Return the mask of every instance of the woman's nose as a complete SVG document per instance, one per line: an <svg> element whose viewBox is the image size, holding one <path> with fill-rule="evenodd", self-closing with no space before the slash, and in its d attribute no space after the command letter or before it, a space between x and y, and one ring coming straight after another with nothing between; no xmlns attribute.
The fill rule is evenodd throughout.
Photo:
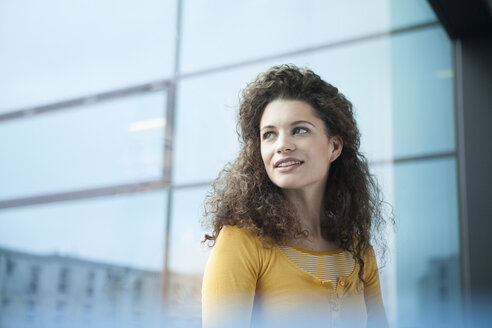
<svg viewBox="0 0 492 328"><path fill-rule="evenodd" d="M290 139L285 137L278 138L277 153L290 152L294 151L296 148L294 143Z"/></svg>

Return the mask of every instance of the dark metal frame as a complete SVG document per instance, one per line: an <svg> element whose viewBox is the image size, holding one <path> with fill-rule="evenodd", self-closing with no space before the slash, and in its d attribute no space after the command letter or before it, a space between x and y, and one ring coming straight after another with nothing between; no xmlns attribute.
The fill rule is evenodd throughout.
<svg viewBox="0 0 492 328"><path fill-rule="evenodd" d="M458 206L460 222L460 263L464 318L466 327L472 327L472 323L470 320L472 311L471 306L471 284L469 235L467 200L466 183L465 148L464 141L465 137L464 124L463 80L462 53L462 46L460 40L456 40L453 47L454 57L455 83L455 109L456 125L457 165L458 195Z"/></svg>

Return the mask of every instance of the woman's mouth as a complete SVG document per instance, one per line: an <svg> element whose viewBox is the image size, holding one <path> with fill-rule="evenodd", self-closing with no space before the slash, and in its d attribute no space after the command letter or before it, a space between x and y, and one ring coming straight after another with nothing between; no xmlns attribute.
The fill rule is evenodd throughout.
<svg viewBox="0 0 492 328"><path fill-rule="evenodd" d="M289 172L297 168L303 164L305 162L298 160L293 160L289 159L287 160L283 160L276 163L279 163L275 165L275 169L280 172L285 173L285 172Z"/></svg>
<svg viewBox="0 0 492 328"><path fill-rule="evenodd" d="M287 161L289 162L284 162L279 164L277 167L286 167L294 165L301 164L301 161Z"/></svg>

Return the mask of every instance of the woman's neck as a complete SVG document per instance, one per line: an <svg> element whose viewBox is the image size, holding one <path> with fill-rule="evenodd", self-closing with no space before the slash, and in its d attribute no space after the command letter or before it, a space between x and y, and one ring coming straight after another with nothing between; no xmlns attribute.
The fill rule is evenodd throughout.
<svg viewBox="0 0 492 328"><path fill-rule="evenodd" d="M324 186L322 186L321 190L311 189L306 189L308 188L291 190L285 189L283 192L288 201L295 206L298 214L302 230L306 230L308 234L307 238L296 238L290 241L290 243L302 248L317 251L331 251L339 248L339 244L335 242L329 241L323 238L321 230L321 221L324 215L325 210L323 202L324 198Z"/></svg>
<svg viewBox="0 0 492 328"><path fill-rule="evenodd" d="M317 185L299 189L284 189L283 191L284 195L291 204L293 204L299 214L299 218L302 229L306 229L313 238L321 238L320 222L324 214L324 206L323 201L324 199L325 185Z"/></svg>

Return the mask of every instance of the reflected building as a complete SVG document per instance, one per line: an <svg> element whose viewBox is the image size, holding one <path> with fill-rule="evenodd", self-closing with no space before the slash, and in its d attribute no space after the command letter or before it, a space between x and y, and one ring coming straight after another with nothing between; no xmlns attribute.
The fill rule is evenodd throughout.
<svg viewBox="0 0 492 328"><path fill-rule="evenodd" d="M422 276L419 282L419 309L422 327L461 327L463 323L462 320L461 294L459 287L460 285L460 264L459 255L442 258L436 258L430 259L427 263L427 270L424 276Z"/></svg>
<svg viewBox="0 0 492 328"><path fill-rule="evenodd" d="M77 258L58 255L36 255L4 249L0 249L0 287L2 297L0 311L0 327L107 327L111 326L126 327L161 327L165 325L194 327L200 325L200 299L201 277L191 275L169 274L170 287L164 302L161 272L101 263ZM195 313L196 316L184 317L184 313Z"/></svg>

